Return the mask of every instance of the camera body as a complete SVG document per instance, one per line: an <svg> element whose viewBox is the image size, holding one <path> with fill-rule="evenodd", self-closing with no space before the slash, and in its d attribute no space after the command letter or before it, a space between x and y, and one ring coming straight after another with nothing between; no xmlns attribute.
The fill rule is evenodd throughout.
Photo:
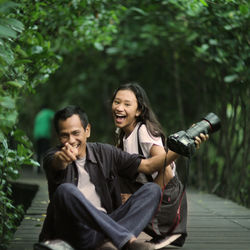
<svg viewBox="0 0 250 250"><path fill-rule="evenodd" d="M196 149L195 142L195 137L200 135L200 133L206 134L210 134L215 132L219 130L221 126L220 120L218 116L217 116L213 113L209 113L199 122L197 123L192 127L185 131L180 131L171 135L167 138L167 145L169 149L181 155L185 156L189 158L194 154Z"/></svg>

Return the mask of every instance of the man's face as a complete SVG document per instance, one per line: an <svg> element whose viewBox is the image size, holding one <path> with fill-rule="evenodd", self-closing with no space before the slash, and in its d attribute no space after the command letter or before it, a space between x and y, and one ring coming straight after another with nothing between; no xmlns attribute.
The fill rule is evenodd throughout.
<svg viewBox="0 0 250 250"><path fill-rule="evenodd" d="M86 154L86 145L87 139L90 135L90 126L89 123L85 130L83 127L81 121L78 115L72 115L72 116L68 118L65 120L59 120L58 124L59 132L59 139L62 145L65 145L65 143L69 143L72 147L77 149L78 151L77 157L81 158L85 156Z"/></svg>

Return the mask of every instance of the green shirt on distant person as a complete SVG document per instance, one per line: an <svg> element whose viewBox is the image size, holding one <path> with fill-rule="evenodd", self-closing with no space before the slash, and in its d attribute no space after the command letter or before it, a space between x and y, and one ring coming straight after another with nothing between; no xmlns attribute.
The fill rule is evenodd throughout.
<svg viewBox="0 0 250 250"><path fill-rule="evenodd" d="M42 109L37 115L35 119L34 126L34 130L33 135L35 140L37 140L41 138L45 138L50 139L51 137L51 120L53 119L54 115L54 111L49 109Z"/></svg>

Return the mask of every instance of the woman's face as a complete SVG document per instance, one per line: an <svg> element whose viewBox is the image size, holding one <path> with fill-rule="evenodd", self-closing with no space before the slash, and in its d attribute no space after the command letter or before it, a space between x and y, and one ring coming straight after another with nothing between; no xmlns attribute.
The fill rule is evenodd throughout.
<svg viewBox="0 0 250 250"><path fill-rule="evenodd" d="M132 90L119 90L116 94L112 104L112 112L114 120L115 126L120 128L123 129L126 135L129 135L133 130L136 125L136 119L140 114L141 113L138 109L138 105L136 97Z"/></svg>

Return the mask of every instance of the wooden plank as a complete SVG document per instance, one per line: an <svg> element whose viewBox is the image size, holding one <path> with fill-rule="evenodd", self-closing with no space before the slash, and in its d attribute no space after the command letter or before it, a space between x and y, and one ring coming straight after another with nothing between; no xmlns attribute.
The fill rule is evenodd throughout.
<svg viewBox="0 0 250 250"><path fill-rule="evenodd" d="M228 200L223 199L214 195L200 192L191 189L187 191L188 205L188 236L184 245L181 249L186 250L250 250L250 209L238 205ZM35 183L39 185L39 189L21 224L16 232L8 250L33 250L33 244L37 241L45 215L48 202L47 184L44 175L40 175L35 177L29 178L29 176L22 179L26 183ZM142 240L149 240L151 237L143 233L138 237ZM169 246L163 249L175 249L177 247Z"/></svg>

